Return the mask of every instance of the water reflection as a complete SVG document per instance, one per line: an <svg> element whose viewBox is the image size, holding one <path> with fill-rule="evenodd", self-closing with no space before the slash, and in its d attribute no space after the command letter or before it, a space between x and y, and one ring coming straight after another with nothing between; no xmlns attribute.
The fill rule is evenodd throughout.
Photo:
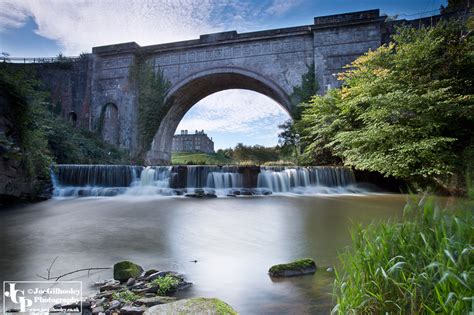
<svg viewBox="0 0 474 315"><path fill-rule="evenodd" d="M119 260L130 259L148 268L172 269L183 273L195 285L181 296L200 296L221 298L243 314L328 313L332 302L330 294L333 276L324 270L336 262L337 251L349 243L348 225L352 222L364 222L401 215L405 197L400 195L370 195L364 196L313 197L308 196L290 197L283 196L202 200L164 197L147 197L86 198L67 200L52 200L11 210L0 211L0 280L39 280L36 273L43 273L54 257L60 256L52 271L55 275L81 268L110 266ZM276 281L267 276L267 270L272 264L285 262L302 257L313 257L320 268L315 275ZM78 275L86 286L94 281L112 277L110 270L96 273L89 277Z"/></svg>

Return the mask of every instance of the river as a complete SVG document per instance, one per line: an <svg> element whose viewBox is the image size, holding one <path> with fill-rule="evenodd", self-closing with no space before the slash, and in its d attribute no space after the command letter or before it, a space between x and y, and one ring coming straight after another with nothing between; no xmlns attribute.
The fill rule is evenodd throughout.
<svg viewBox="0 0 474 315"><path fill-rule="evenodd" d="M134 261L146 268L171 269L182 273L195 285L180 293L181 297L196 296L217 297L227 302L242 314L327 314L332 306L331 290L334 274L326 271L327 267L337 264L337 253L350 243L348 228L354 223L367 223L401 215L406 196L390 194L335 194L331 195L285 195L199 199L159 196L131 196L72 198L48 201L0 210L0 280L41 280L36 274L44 275L54 257L60 256L52 269L52 276L82 268L112 266L115 262L126 259ZM315 275L273 280L266 273L271 265L303 257L313 257L319 268ZM112 272L107 270L68 278L83 281L85 293L93 293L92 282L112 277Z"/></svg>

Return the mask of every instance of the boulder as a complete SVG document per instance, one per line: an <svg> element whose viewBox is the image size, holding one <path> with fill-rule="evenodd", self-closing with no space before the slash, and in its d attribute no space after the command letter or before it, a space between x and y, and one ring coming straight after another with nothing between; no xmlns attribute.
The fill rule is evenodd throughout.
<svg viewBox="0 0 474 315"><path fill-rule="evenodd" d="M120 283L120 281L115 280L111 280L100 287L100 292L110 291L112 290L116 290L121 288Z"/></svg>
<svg viewBox="0 0 474 315"><path fill-rule="evenodd" d="M141 298L134 302L137 304L142 305L143 305L147 307L151 307L156 305L169 303L174 302L178 299L176 297L160 296L156 296L154 297L147 297Z"/></svg>
<svg viewBox="0 0 474 315"><path fill-rule="evenodd" d="M306 259L302 259L294 261L290 263L282 264L275 265L270 268L269 271L270 276L275 277L289 277L315 273L317 268L313 259L307 258Z"/></svg>
<svg viewBox="0 0 474 315"><path fill-rule="evenodd" d="M146 278L147 277L150 275L158 272L158 270L154 269L150 269L146 271L143 276Z"/></svg>
<svg viewBox="0 0 474 315"><path fill-rule="evenodd" d="M122 304L121 302L116 300L112 300L109 305L109 308L106 310L109 311L115 310L120 308Z"/></svg>
<svg viewBox="0 0 474 315"><path fill-rule="evenodd" d="M231 315L238 313L230 306L226 303L218 299L214 298L193 298L191 299L185 299L170 303L153 306L145 311L144 315L172 314L222 314Z"/></svg>
<svg viewBox="0 0 474 315"><path fill-rule="evenodd" d="M126 281L130 278L135 278L139 276L140 276L143 271L142 267L132 262L128 261L123 261L115 264L113 269L114 279L122 282Z"/></svg>
<svg viewBox="0 0 474 315"><path fill-rule="evenodd" d="M141 306L137 306L127 305L125 306L123 306L120 310L120 314L123 315L140 315L144 313L145 312L145 308Z"/></svg>
<svg viewBox="0 0 474 315"><path fill-rule="evenodd" d="M94 307L92 310L92 314L97 315L95 314L103 313L105 311L103 307L101 306L96 306L98 307Z"/></svg>
<svg viewBox="0 0 474 315"><path fill-rule="evenodd" d="M135 278L129 278L127 281L126 285L127 287L131 287L131 286L135 285L136 281Z"/></svg>

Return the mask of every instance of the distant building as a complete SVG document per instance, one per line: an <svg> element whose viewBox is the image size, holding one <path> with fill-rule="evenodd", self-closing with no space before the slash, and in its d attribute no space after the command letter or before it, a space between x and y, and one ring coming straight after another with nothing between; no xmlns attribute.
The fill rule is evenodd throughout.
<svg viewBox="0 0 474 315"><path fill-rule="evenodd" d="M204 132L204 130L198 131L197 129L194 134L188 134L188 130L181 130L181 134L174 135L172 145L172 152L195 152L214 153L214 142Z"/></svg>

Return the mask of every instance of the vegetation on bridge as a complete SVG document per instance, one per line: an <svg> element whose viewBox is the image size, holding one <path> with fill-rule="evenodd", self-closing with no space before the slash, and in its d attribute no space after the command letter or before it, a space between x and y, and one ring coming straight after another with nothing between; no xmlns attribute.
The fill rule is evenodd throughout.
<svg viewBox="0 0 474 315"><path fill-rule="evenodd" d="M134 84L137 90L137 100L138 108L137 112L139 153L139 157L143 158L146 153L151 147L152 142L162 120L166 114L170 107L165 105L165 97L170 85L170 84L164 77L161 69L155 69L153 65L147 60L145 56L138 56L130 71L130 76L131 84Z"/></svg>

